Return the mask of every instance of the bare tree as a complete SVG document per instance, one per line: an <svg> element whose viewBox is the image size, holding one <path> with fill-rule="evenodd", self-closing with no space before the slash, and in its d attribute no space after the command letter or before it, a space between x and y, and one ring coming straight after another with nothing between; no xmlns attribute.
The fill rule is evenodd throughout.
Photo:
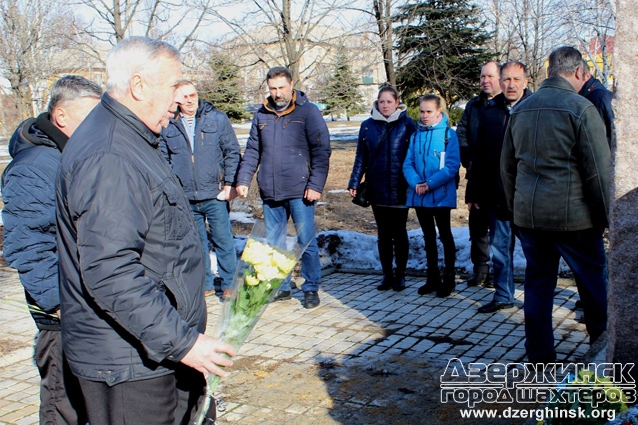
<svg viewBox="0 0 638 425"><path fill-rule="evenodd" d="M359 28L356 30L352 29L351 33L370 33L379 39L378 47L380 48L385 72L385 81L381 84L388 84L396 88L396 70L397 62L395 46L396 29L393 23L393 16L396 12L398 8L407 3L407 0L363 0L344 7L344 10L353 11L359 14L364 18L364 23L362 26L360 22L354 22L353 26Z"/></svg>
<svg viewBox="0 0 638 425"><path fill-rule="evenodd" d="M233 43L249 49L254 63L262 63L267 67L278 65L285 65L292 71L295 87L299 88L311 69L323 60L328 52L335 47L333 43L339 38L341 32L330 26L338 20L340 4L338 0L305 0L293 3L289 0L255 0L249 3L244 4L245 12L241 18L233 18L226 15L223 9L211 9L211 13L228 25L238 38ZM318 46L322 46L321 53L308 54Z"/></svg>
<svg viewBox="0 0 638 425"><path fill-rule="evenodd" d="M545 62L552 49L561 44L565 43L568 39L562 16L559 12L563 10L560 6L560 0L485 0L482 5L484 14L492 25L491 30L495 32L494 48L500 53L502 61L519 60L524 62L527 66L532 88L537 90L545 76Z"/></svg>
<svg viewBox="0 0 638 425"><path fill-rule="evenodd" d="M396 87L396 74L393 57L393 48L394 44L393 40L392 17L392 4L391 0L373 0L373 6L374 14L378 29L378 34L381 40L381 46L384 62L384 66L386 73L387 81L391 86Z"/></svg>
<svg viewBox="0 0 638 425"><path fill-rule="evenodd" d="M71 4L85 6L93 15L93 19L78 28L78 34L90 36L92 42L116 44L128 35L141 35L172 42L180 51L195 40L197 31L206 21L213 4L212 0L76 0L75 4L71 0Z"/></svg>
<svg viewBox="0 0 638 425"><path fill-rule="evenodd" d="M566 11L565 22L570 30L570 35L574 39L588 59L594 66L594 74L602 80L603 84L608 85L610 79L612 67L612 59L610 43L615 32L616 15L615 10L615 2L608 0L581 0L577 1L565 1L564 6Z"/></svg>
<svg viewBox="0 0 638 425"><path fill-rule="evenodd" d="M55 55L64 47L67 40L59 35L62 29L71 26L68 18L55 0L3 0L0 4L0 29L2 33L0 40L0 58L2 74L10 83L19 117L24 118L30 115L36 116L44 107L49 80L56 75L59 68L55 62Z"/></svg>

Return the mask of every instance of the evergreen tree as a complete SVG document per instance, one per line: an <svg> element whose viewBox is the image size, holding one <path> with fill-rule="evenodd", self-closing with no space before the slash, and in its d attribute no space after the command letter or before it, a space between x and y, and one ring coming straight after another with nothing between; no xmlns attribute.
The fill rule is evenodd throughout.
<svg viewBox="0 0 638 425"><path fill-rule="evenodd" d="M470 99L475 92L482 64L492 59L495 54L486 50L485 46L493 35L483 30L479 17L479 8L466 0L429 0L409 3L400 7L394 21L401 24L396 28L398 49L402 64L398 71L398 85L405 100L414 104L419 95L432 92L440 94L450 106L457 99Z"/></svg>
<svg viewBox="0 0 638 425"><path fill-rule="evenodd" d="M211 102L215 108L226 113L231 121L238 122L251 117L245 112L245 98L241 79L237 76L239 67L232 62L231 58L221 53L213 53L208 63L212 73L212 78L200 81L198 84L198 94L201 99Z"/></svg>
<svg viewBox="0 0 638 425"><path fill-rule="evenodd" d="M332 75L328 78L326 86L323 91L322 103L327 105L326 113L330 113L331 117L336 114L338 117L341 113L345 113L349 122L350 116L360 113L364 110L362 106L363 98L358 88L357 78L352 71L346 53L345 48L341 47L338 51L333 65L334 71Z"/></svg>

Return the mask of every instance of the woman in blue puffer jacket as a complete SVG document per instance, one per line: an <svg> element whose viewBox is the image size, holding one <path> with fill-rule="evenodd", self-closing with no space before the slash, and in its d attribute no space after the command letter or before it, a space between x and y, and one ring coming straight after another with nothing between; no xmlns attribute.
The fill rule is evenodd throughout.
<svg viewBox="0 0 638 425"><path fill-rule="evenodd" d="M460 158L458 139L454 130L449 127L447 116L443 112L442 100L438 95L431 94L422 97L419 102L421 119L418 124L416 133L412 135L403 168L403 172L409 186L407 197L407 206L415 208L420 225L423 231L427 261L427 282L417 290L422 295L436 291L438 297L448 297L455 289L455 244L451 231L450 212L452 208L456 208L456 185L455 178L459 170ZM436 242L436 234L435 221L443 245L445 266L442 282L438 264L438 250Z"/></svg>

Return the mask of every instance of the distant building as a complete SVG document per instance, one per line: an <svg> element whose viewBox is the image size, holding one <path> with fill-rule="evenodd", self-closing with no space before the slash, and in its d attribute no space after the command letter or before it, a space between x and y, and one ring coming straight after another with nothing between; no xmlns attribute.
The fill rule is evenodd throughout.
<svg viewBox="0 0 638 425"><path fill-rule="evenodd" d="M338 28L318 26L303 40L297 40L297 49L302 43L305 47L305 53L299 58L302 90L306 92L310 101L317 102L322 98L321 91L334 71L333 64L338 48L342 45L346 46L348 56L351 61L351 69L359 82L359 89L367 103L366 107L371 106L376 97L380 83L385 82L385 72L379 42L370 35L351 35ZM282 44L274 27L264 26L239 35L221 46L236 62L242 71L246 92L246 98L249 103L261 103L268 94L265 79L269 67L286 64L282 54Z"/></svg>

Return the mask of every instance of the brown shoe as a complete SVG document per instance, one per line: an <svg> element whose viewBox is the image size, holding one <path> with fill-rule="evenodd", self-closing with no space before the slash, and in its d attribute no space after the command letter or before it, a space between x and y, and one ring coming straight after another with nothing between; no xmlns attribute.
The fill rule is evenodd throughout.
<svg viewBox="0 0 638 425"><path fill-rule="evenodd" d="M229 288L223 291L222 297L221 297L223 301L229 300L235 297L235 292Z"/></svg>

